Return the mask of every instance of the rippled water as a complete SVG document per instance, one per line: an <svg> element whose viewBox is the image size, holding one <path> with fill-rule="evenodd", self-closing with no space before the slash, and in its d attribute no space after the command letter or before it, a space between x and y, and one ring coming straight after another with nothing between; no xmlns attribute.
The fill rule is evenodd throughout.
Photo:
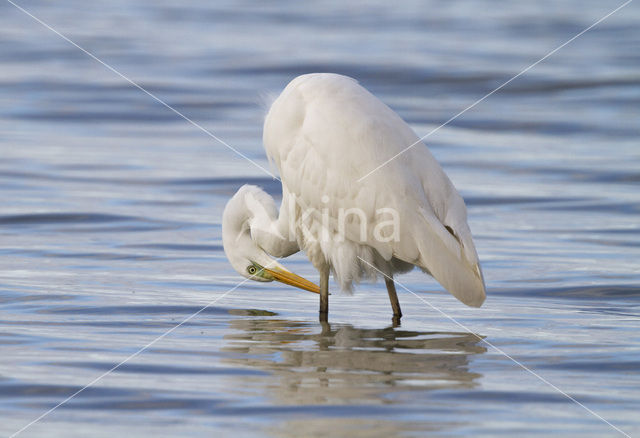
<svg viewBox="0 0 640 438"><path fill-rule="evenodd" d="M384 285L361 285L354 296L332 295L330 325L317 323L317 297L273 284L243 284L24 431L19 436L346 436L623 436L619 432L559 392L563 391L629 435L640 434L640 135L639 5L632 3L430 137L428 144L467 201L470 221L485 272L489 296L482 309L465 308L418 271L398 278L429 305L400 288L404 317L401 327L393 327ZM221 247L220 220L225 201L246 181L261 185L277 197L279 183L8 3L0 2L0 385L0 433L8 437L239 283L240 277L228 266ZM195 2L19 2L23 7L266 168L261 142L261 124L267 98L300 72L331 71L355 76L424 135L619 5L611 2L418 2L354 4ZM286 262L295 272L316 279L314 269L299 255ZM490 345L494 345L540 377L526 371ZM448 320L431 305L459 321Z"/></svg>

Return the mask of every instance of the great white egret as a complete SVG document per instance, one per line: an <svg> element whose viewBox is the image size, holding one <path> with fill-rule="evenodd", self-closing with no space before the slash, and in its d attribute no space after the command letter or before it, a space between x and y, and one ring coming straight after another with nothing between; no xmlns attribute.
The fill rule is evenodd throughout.
<svg viewBox="0 0 640 438"><path fill-rule="evenodd" d="M271 106L264 123L263 141L267 155L279 170L283 195L279 212L272 197L256 186L245 185L231 198L224 210L222 228L224 250L232 266L244 277L259 281L278 281L320 294L320 319L326 320L328 312L328 284L330 271L343 290L351 290L353 282L383 273L395 318L399 319L401 314L393 279L394 274L408 271L416 266L432 276L455 297L467 305L479 308L485 298L484 280L467 220L466 206L462 198L426 146L421 143L396 157L369 176L370 171L419 140L411 128L392 110L351 78L336 74L318 73L300 76L292 80ZM288 257L302 249L320 274L320 287L290 272L272 258Z"/></svg>

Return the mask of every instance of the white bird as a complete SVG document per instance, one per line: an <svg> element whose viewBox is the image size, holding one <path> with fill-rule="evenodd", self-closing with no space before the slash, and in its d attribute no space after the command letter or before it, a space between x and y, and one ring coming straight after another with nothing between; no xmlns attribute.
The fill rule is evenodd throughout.
<svg viewBox="0 0 640 438"><path fill-rule="evenodd" d="M256 186L245 185L231 198L224 210L222 228L224 250L232 266L244 277L259 281L279 281L320 294L320 319L326 320L328 312L328 283L330 271L343 290L351 291L353 282L383 274L396 321L401 314L393 279L395 273L407 272L416 266L432 276L447 290L466 305L479 307L485 299L485 284L470 230L464 201L431 153L409 126L391 109L351 78L337 74L319 73L300 76L292 80L271 106L264 123L263 141L267 155L279 170L283 195L279 213L272 197ZM303 249L320 275L320 287L290 272L273 259L289 256ZM369 175L372 170L416 142L418 143Z"/></svg>

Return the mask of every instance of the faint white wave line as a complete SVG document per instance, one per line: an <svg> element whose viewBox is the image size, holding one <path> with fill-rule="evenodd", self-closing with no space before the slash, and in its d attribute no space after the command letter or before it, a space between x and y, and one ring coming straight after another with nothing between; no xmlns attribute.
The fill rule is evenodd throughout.
<svg viewBox="0 0 640 438"><path fill-rule="evenodd" d="M630 438L632 437L585 405L546 379L511 356L504 351L470 329L448 314L421 297L417 294L409 289L401 283L384 273L368 262L358 256L358 259L365 263L385 277L393 281L405 290L433 309L470 334L474 336L480 341L486 344L493 349L510 360L517 365L570 400L626 437Z"/></svg>
<svg viewBox="0 0 640 438"><path fill-rule="evenodd" d="M612 15L633 1L634 0L627 0L627 1L574 36L548 53L544 56L515 75L484 96L456 114L413 143L384 162L357 180L357 182L360 182L401 155L433 134L443 127L447 125L510 83L552 55Z"/></svg>
<svg viewBox="0 0 640 438"><path fill-rule="evenodd" d="M119 71L84 48L25 9L11 0L5 0L9 3L72 45L123 79L149 96L159 103L167 108L183 119L226 147L258 168L276 180L281 181L274 174L229 144L169 104Z"/></svg>
<svg viewBox="0 0 640 438"><path fill-rule="evenodd" d="M245 279L213 300L208 303L203 307L166 331L108 370L94 379L83 387L72 394L12 434L8 438L13 438L21 433L34 424L38 422L66 403L117 369L121 366L137 356L162 339L183 325L226 296L235 290L246 282L251 278L245 278Z"/></svg>

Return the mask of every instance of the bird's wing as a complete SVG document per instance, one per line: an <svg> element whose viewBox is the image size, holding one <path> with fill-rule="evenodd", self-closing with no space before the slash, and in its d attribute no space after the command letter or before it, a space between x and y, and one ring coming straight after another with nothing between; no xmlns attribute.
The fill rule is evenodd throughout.
<svg viewBox="0 0 640 438"><path fill-rule="evenodd" d="M419 140L409 126L393 111L351 78L332 74L313 74L299 77L292 81L273 104L265 120L264 143L268 155L278 167L283 184L303 207L314 208L336 220L351 209L356 208L366 216L367 228L366 244L372 246L387 260L395 257L426 269L456 296L464 302L473 302L465 293L458 291L453 278L458 265L464 260L477 266L477 257L466 219L466 209L462 198L424 144L418 144L367 176L375 168ZM397 214L398 237L383 242L375 238L374 233L381 223L390 220L394 210ZM346 238L360 242L359 227L357 223L346 226Z"/></svg>

